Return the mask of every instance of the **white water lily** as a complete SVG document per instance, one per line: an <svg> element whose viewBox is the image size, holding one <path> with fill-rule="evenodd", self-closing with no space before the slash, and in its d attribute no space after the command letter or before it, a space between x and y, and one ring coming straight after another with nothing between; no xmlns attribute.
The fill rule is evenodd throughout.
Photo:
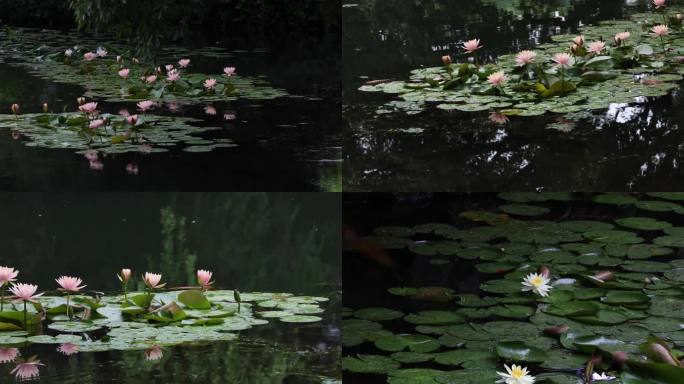
<svg viewBox="0 0 684 384"><path fill-rule="evenodd" d="M605 371L601 374L597 374L595 371L592 375L592 381L611 381L615 379L617 378L615 377L606 375Z"/></svg>
<svg viewBox="0 0 684 384"><path fill-rule="evenodd" d="M502 378L496 382L498 383L515 384L531 384L535 382L534 376L530 375L526 367L519 366L514 364L510 367L504 364L507 373L499 372L496 373Z"/></svg>
<svg viewBox="0 0 684 384"><path fill-rule="evenodd" d="M525 277L522 283L522 291L532 291L537 294L543 297L547 297L549 294L549 292L552 288L552 286L548 284L550 281L550 279L538 273L532 273Z"/></svg>

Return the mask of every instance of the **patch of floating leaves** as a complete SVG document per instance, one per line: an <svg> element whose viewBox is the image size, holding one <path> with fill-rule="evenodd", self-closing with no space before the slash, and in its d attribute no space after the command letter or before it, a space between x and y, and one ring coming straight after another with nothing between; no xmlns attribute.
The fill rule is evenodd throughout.
<svg viewBox="0 0 684 384"><path fill-rule="evenodd" d="M417 114L432 106L448 111L474 112L492 110L502 116L536 116L551 113L569 114L607 108L612 103L630 104L648 97L664 96L677 87L684 73L684 38L681 33L682 21L673 17L669 19L670 33L660 40L652 31L652 26L662 23L661 14L642 13L631 16L631 20L614 20L581 27L581 33L584 37L583 45L575 48L572 66L562 71L550 60L558 53L567 52L575 37L571 35L557 35L552 37L553 42L535 47L536 56L533 63L518 67L515 54L497 57L496 63L478 66L470 63L447 63L442 67L414 69L408 81L371 82L359 88L364 92L379 92L394 95L402 100L394 100L379 108L376 113L381 114L403 111L408 114ZM589 53L587 47L591 41L610 39L620 32L630 32L630 37L619 44L606 42L606 48L597 53ZM488 80L489 76L504 71L508 81L501 85L492 85ZM558 124L549 128L565 131L573 130L569 124ZM670 7L669 12L680 12L683 10Z"/></svg>
<svg viewBox="0 0 684 384"><path fill-rule="evenodd" d="M463 264L474 270L464 273L481 282L478 293L462 293L447 287L390 287L387 292L405 303L398 308L376 307L343 310L343 345L347 348L359 347L363 354L343 357L343 369L358 373L386 375L389 383L432 383L453 382L477 384L492 383L504 363L517 363L530 367L537 380L555 383L578 383L575 372L584 373L588 366L595 372L608 371L623 384L647 383L679 384L684 376L681 360L684 355L684 262L675 256L677 248L684 248L684 229L666 221L662 213L677 215L683 213L681 193L618 194L597 194L590 197L582 196L582 204L635 206L639 215L597 220L534 220L529 213L552 215L555 208L577 198L571 194L503 192L497 196L505 202L496 210L463 212L456 224L428 223L411 226L388 226L376 228L373 236L361 237L356 245L362 250L372 243L391 252L409 253L415 258L440 258ZM550 275L551 293L545 297L522 291L522 281L527 275L546 269ZM623 352L628 361L614 365Z"/></svg>
<svg viewBox="0 0 684 384"><path fill-rule="evenodd" d="M31 325L28 332L23 330L23 314L19 307L12 309L5 303L5 311L0 313L0 346L20 346L31 343L40 344L55 344L70 343L76 345L79 351L88 352L115 350L144 350L156 346L169 346L183 344L199 344L236 339L237 332L277 320L286 323L308 323L322 321L321 317L301 314L325 312L321 306L329 300L323 297L297 296L286 293L242 293L240 306L234 300L234 291L210 291L205 295L198 291L173 291L153 294L152 305L149 310L137 306L148 294L129 294L129 304L123 304L123 296L106 296L95 299L84 296L73 296L72 311L76 314L71 322L66 315L66 297L45 296L38 298L35 308L30 308L29 317ZM211 304L207 309L192 309L198 301L181 296L187 292L191 292ZM287 303L286 308L277 312L261 310L262 303ZM38 310L47 315L41 322Z"/></svg>
<svg viewBox="0 0 684 384"><path fill-rule="evenodd" d="M71 149L83 153L94 151L110 154L133 152L165 152L176 146L187 152L206 152L219 148L227 148L237 146L230 139L203 139L199 134L221 128L196 126L189 124L200 120L186 117L147 115L141 116L135 125L126 122L125 118L117 115L103 114L98 117L106 123L94 130L89 127L90 120L82 114L74 113L62 113L60 114L46 114L0 115L0 128L9 129L26 139L26 146L60 149Z"/></svg>

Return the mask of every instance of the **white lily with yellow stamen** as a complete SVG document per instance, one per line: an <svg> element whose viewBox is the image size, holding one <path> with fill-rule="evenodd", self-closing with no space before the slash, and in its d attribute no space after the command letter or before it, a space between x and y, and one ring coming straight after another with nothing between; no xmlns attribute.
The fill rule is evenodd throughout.
<svg viewBox="0 0 684 384"><path fill-rule="evenodd" d="M502 378L495 383L518 384L533 384L535 380L534 376L530 375L526 367L519 366L514 364L510 367L504 364L507 373L501 372L496 372Z"/></svg>
<svg viewBox="0 0 684 384"><path fill-rule="evenodd" d="M543 297L547 297L549 295L549 291L553 288L550 284L549 286L550 279L538 273L532 273L525 277L522 283L522 291L532 291L537 294Z"/></svg>

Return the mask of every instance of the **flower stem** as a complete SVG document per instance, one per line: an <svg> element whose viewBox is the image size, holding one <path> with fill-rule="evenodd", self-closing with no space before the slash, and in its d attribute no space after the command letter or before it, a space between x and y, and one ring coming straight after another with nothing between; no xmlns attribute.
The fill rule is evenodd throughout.
<svg viewBox="0 0 684 384"><path fill-rule="evenodd" d="M565 87L564 86L564 66L561 65L561 94L564 94Z"/></svg>
<svg viewBox="0 0 684 384"><path fill-rule="evenodd" d="M69 316L69 321L71 321L70 306L70 296L67 292L67 306L66 308L68 318Z"/></svg>
<svg viewBox="0 0 684 384"><path fill-rule="evenodd" d="M27 312L26 301L24 301L24 326L26 331L28 331L27 318Z"/></svg>
<svg viewBox="0 0 684 384"><path fill-rule="evenodd" d="M4 288L4 284L1 289L0 287L0 312L2 312L4 307L4 293L5 289Z"/></svg>

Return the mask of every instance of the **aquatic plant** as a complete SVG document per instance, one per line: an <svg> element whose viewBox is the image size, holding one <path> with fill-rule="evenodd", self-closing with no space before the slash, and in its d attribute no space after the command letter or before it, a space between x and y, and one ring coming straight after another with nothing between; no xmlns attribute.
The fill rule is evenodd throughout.
<svg viewBox="0 0 684 384"><path fill-rule="evenodd" d="M81 286L82 282L80 278L68 276L62 276L54 280L61 286L57 290L65 291L67 296L66 309L66 314L70 321L72 319L72 315L70 311L70 294L79 292L82 289L86 287L85 285Z"/></svg>
<svg viewBox="0 0 684 384"><path fill-rule="evenodd" d="M13 268L10 267L0 266L0 312L4 311L3 310L4 304L5 290L8 285L16 280L17 275L18 276L19 271L17 271Z"/></svg>
<svg viewBox="0 0 684 384"><path fill-rule="evenodd" d="M28 329L27 312L27 302L36 303L36 298L42 295L42 293L36 295L36 293L38 286L29 284L18 283L14 284L10 288L11 292L17 300L23 302L23 323L24 329Z"/></svg>
<svg viewBox="0 0 684 384"><path fill-rule="evenodd" d="M676 87L683 74L680 51L684 46L684 40L680 39L682 24L681 17L672 17L664 13L665 23L654 23L653 13L633 14L630 20L608 21L581 27L581 36L562 35L552 36L553 42L516 53L498 57L495 63L477 64L470 62L454 63L451 56L442 56L443 67L423 68L412 71L408 81L381 80L368 82L359 89L365 92L383 92L400 97L401 101L392 101L376 111L380 114L390 113L399 110L411 114L419 113L433 105L448 111L476 112L489 110L509 116L534 116L549 112L564 113L606 108L611 103L633 103L643 97L663 95ZM464 43L462 47L468 55L480 48L480 40L474 39ZM663 49L659 52L655 52L653 44L659 44ZM603 36L613 36L612 45Z"/></svg>

